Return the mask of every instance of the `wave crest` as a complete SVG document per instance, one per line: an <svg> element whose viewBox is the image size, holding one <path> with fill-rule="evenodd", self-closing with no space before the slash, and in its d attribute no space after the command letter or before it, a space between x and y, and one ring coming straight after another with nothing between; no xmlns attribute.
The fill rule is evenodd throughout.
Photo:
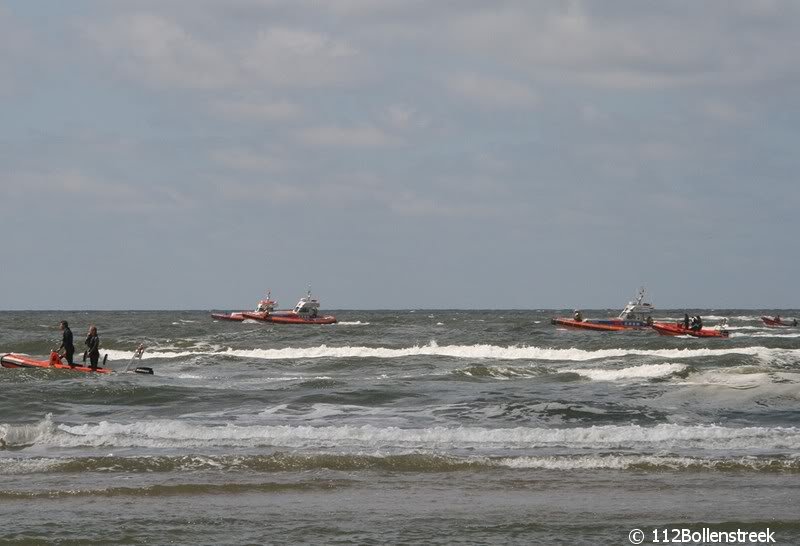
<svg viewBox="0 0 800 546"><path fill-rule="evenodd" d="M326 345L303 348L289 347L277 349L246 349L220 348L216 349L202 348L184 351L170 351L150 350L143 355L145 359L169 359L205 355L254 359L275 360L330 358L397 358L415 356L431 356L474 359L567 361L585 361L632 356L643 356L679 359L733 355L751 356L766 359L787 356L800 357L800 349L782 349L759 346L751 347L734 347L715 349L656 349L652 350L619 348L614 349L587 350L574 348L560 349L531 346L500 346L484 344L439 346L434 340L428 344L401 348L354 346L330 347ZM122 360L131 358L133 352L108 350L109 358Z"/></svg>

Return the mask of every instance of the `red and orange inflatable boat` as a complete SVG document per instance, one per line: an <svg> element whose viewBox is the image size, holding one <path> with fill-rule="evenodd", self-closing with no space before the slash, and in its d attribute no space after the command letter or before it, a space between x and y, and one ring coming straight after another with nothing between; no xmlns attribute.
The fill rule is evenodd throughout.
<svg viewBox="0 0 800 546"><path fill-rule="evenodd" d="M656 322L652 324L652 328L662 335L675 336L686 335L696 337L729 337L729 333L726 329L708 328L701 328L697 330L693 330L690 328L686 328L682 325L684 324Z"/></svg>
<svg viewBox="0 0 800 546"><path fill-rule="evenodd" d="M5 368L34 368L63 369L80 372L99 373L107 374L113 372L113 369L102 367L93 368L89 366L79 365L72 366L62 361L58 354L54 351L50 353L50 360L38 360L27 355L14 353L5 354L0 359L0 365Z"/></svg>
<svg viewBox="0 0 800 546"><path fill-rule="evenodd" d="M96 373L105 374L115 373L115 370L106 367L101 367L93 368L89 366L81 365L75 365L71 366L63 361L57 352L51 351L49 360L39 360L28 355L16 353L9 353L5 354L0 357L0 365L4 368L36 368L66 370L78 372ZM144 345L140 345L135 351L133 356L124 370L116 370L119 373L126 373L130 372L138 374L153 375L153 370L149 367L138 367L130 369L134 362L141 359L145 349ZM107 356L103 360L103 365L105 365Z"/></svg>

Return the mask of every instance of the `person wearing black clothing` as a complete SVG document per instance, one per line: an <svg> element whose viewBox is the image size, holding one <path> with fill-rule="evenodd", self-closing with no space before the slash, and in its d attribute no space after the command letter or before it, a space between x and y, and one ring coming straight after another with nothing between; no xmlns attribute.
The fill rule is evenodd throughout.
<svg viewBox="0 0 800 546"><path fill-rule="evenodd" d="M67 362L70 366L74 366L73 358L75 349L73 342L73 335L67 321L63 320L60 323L60 327L63 333L62 342L59 348L64 350L64 355L66 358Z"/></svg>
<svg viewBox="0 0 800 546"><path fill-rule="evenodd" d="M87 347L85 355L88 354L91 364L91 369L96 369L97 367L100 354L99 347L100 342L96 326L92 325L89 330L85 342L86 347Z"/></svg>
<svg viewBox="0 0 800 546"><path fill-rule="evenodd" d="M688 313L685 313L684 319L683 321L683 325L685 329L689 329L690 327L690 319Z"/></svg>

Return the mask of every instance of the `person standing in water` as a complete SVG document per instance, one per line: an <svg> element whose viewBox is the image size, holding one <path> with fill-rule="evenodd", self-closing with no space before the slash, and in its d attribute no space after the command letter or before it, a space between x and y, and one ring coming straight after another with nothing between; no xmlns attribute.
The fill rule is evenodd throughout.
<svg viewBox="0 0 800 546"><path fill-rule="evenodd" d="M91 325L85 341L85 344L87 348L85 354L89 356L92 370L98 368L99 355L100 357L99 347L100 341L96 326Z"/></svg>
<svg viewBox="0 0 800 546"><path fill-rule="evenodd" d="M70 329L66 320L62 320L60 323L60 328L62 332L62 342L58 349L64 349L64 353L62 356L66 357L67 363L71 366L75 366L73 359L75 349L73 341L73 335L71 329Z"/></svg>

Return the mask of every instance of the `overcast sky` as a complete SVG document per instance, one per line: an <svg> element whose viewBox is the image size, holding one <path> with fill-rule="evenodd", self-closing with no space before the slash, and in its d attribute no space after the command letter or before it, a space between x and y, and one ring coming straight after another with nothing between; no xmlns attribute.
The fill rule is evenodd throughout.
<svg viewBox="0 0 800 546"><path fill-rule="evenodd" d="M656 307L800 308L798 235L800 106L800 2L779 0L697 1L249 0L0 1L0 309L250 309L268 288L282 306L291 306L310 284L325 308L526 308L621 307L644 284Z"/></svg>

